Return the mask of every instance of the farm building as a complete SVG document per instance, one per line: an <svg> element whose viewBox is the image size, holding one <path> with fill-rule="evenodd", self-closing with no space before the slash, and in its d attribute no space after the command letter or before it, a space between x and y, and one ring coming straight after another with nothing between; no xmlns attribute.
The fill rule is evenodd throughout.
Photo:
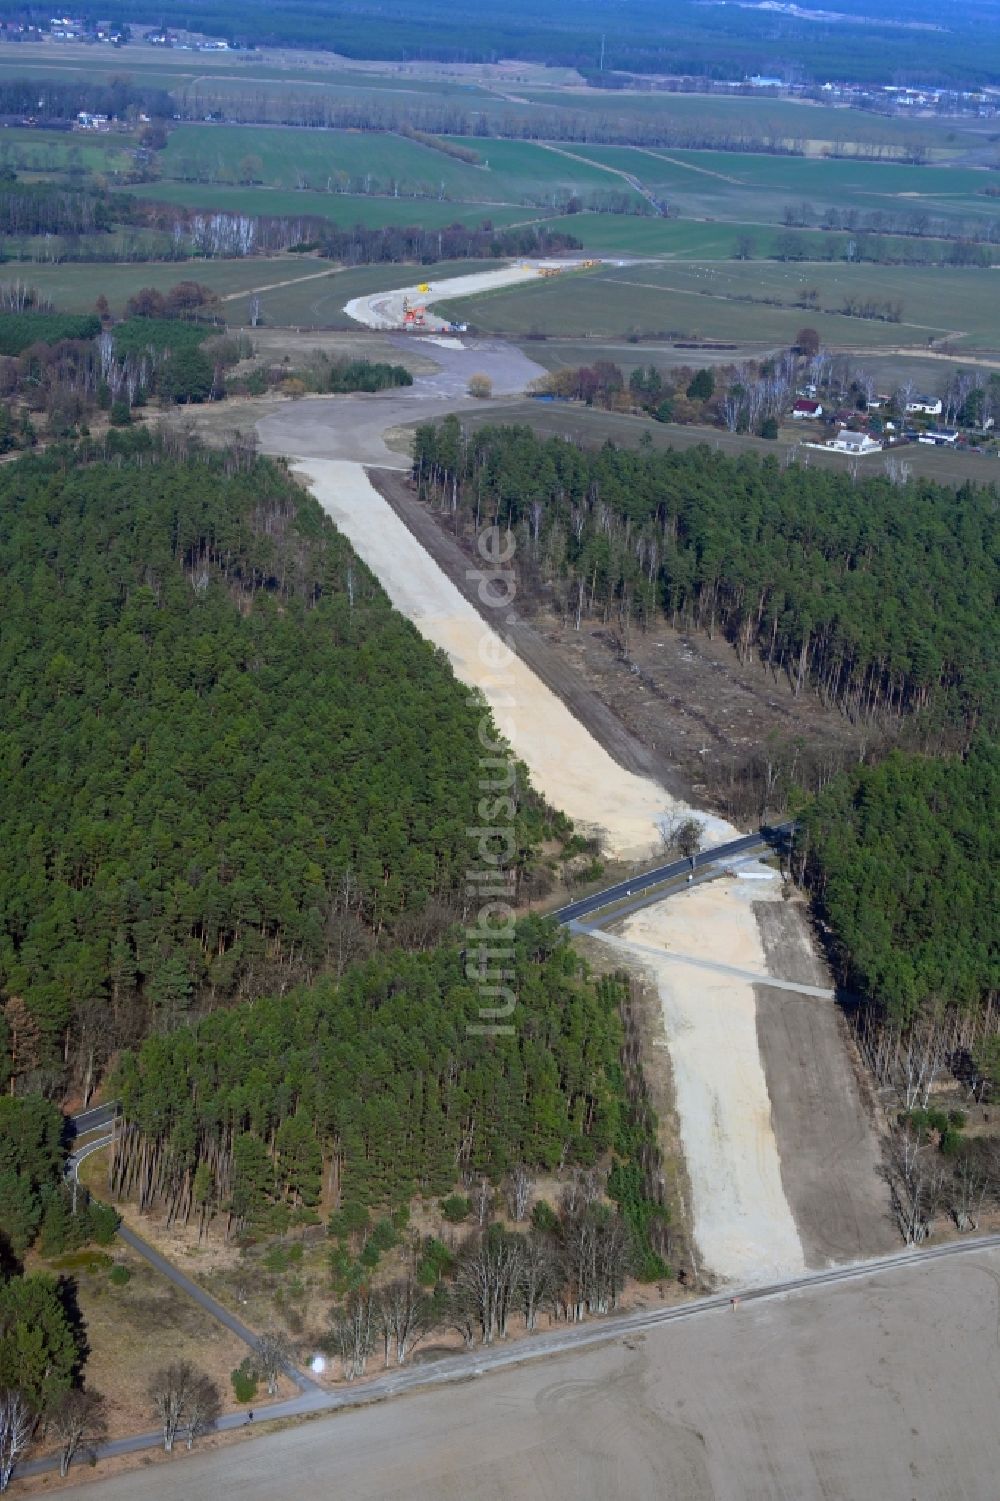
<svg viewBox="0 0 1000 1501"><path fill-rule="evenodd" d="M792 408L792 417L796 419L819 418L823 415L823 406L817 399L801 398L795 402Z"/></svg>

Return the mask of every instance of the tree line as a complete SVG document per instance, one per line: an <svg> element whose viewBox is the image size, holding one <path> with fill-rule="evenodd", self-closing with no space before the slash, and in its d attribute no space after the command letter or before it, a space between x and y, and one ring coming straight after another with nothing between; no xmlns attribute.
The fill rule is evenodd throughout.
<svg viewBox="0 0 1000 1501"><path fill-rule="evenodd" d="M477 827L479 716L445 664L399 614L314 501L276 465L254 459L251 448L179 458L143 433L124 432L101 443L24 459L0 470L0 557L5 586L0 722L8 768L0 798L0 841L8 852L0 879L0 969L3 1073L14 1091L59 1092L72 1083L88 1094L115 1049L225 1002L269 993L389 940L418 944L441 932L461 906L471 827ZM530 869L532 845L550 825L523 782L516 794L514 875Z"/></svg>
<svg viewBox="0 0 1000 1501"><path fill-rule="evenodd" d="M0 115L20 115L40 123L73 121L80 111L124 118L131 113L137 118L140 112L159 118L170 119L176 107L170 94L162 89L137 85L125 75L105 82L83 78L66 81L24 74L0 80Z"/></svg>
<svg viewBox="0 0 1000 1501"><path fill-rule="evenodd" d="M980 725L996 726L998 701L997 530L996 491L966 485L955 491L922 481L896 486L885 475L863 479L745 456L734 459L700 446L685 452L580 448L560 438L540 439L527 427L484 428L466 435L455 417L417 430L413 474L420 497L451 510L466 527L491 520L516 535L522 587L529 593L552 587L555 606L570 620L597 614L617 627L627 655L628 632L666 615L676 626L725 635L744 664L753 661L788 678L796 694L809 687L847 714L892 723L920 711L967 744Z"/></svg>
<svg viewBox="0 0 1000 1501"><path fill-rule="evenodd" d="M5 177L0 179L0 233L12 236L59 235L70 239L84 234L107 233L117 224L137 222L136 202L129 194L114 194L102 188L49 182L27 182Z"/></svg>

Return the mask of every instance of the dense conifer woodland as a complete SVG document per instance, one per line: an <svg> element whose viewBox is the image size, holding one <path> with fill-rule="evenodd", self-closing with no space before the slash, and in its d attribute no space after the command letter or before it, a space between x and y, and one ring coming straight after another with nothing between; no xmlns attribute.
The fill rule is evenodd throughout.
<svg viewBox="0 0 1000 1501"><path fill-rule="evenodd" d="M659 619L728 638L743 664L753 660L855 719L939 754L903 754L836 778L803 812L795 859L798 876L810 890L843 980L860 1002L854 1014L874 1069L916 1100L947 1066L978 1084L1000 1076L993 1039L998 1031L997 822L1000 782L997 742L1000 599L998 500L995 488L952 490L923 481L894 486L886 477L811 470L750 457L728 458L702 447L681 452L588 450L520 428L483 428L466 438L454 418L418 431L413 477L423 498L454 513L456 524L495 519L516 534L523 590L548 591L569 619L595 614L618 624L618 639Z"/></svg>
<svg viewBox="0 0 1000 1501"><path fill-rule="evenodd" d="M968 744L979 725L997 723L1000 626L997 610L998 511L996 490L964 486L956 492L921 480L897 487L888 479L788 466L750 456L728 458L703 446L683 451L584 450L561 439L540 439L527 427L482 428L465 439L456 418L418 429L414 473L422 496L477 520L493 518L516 533L523 588L546 587L569 619L598 612L625 632L667 616L673 624L727 637L745 664L754 659L790 679L796 692L813 690L848 714L896 719L919 712L948 729L956 746Z"/></svg>
<svg viewBox="0 0 1000 1501"><path fill-rule="evenodd" d="M802 813L797 843L799 871L832 938L844 985L862 997L860 1028L879 1076L922 1086L950 1059L979 1083L994 1071L992 1038L998 1030L997 1002L1000 997L1000 905L997 901L997 872L1000 867L1000 745L982 738L963 759L894 754L877 767L863 767L835 779Z"/></svg>
<svg viewBox="0 0 1000 1501"><path fill-rule="evenodd" d="M240 454L172 458L143 435L125 433L105 448L26 458L0 471L0 573L3 579L0 709L4 772L0 797L2 1069L15 1091L91 1089L114 1051L222 1004L275 993L383 944L423 944L441 938L458 912L479 795L479 715L445 663L391 607L382 590L312 500L278 466ZM525 790L515 811L519 870L543 831L542 810Z"/></svg>
<svg viewBox="0 0 1000 1501"><path fill-rule="evenodd" d="M445 662L402 617L309 495L244 443L215 455L135 431L22 459L0 471L1 838L6 857L0 883L0 1380L7 1433L56 1435L66 1456L102 1430L104 1398L82 1384L87 1345L73 1278L34 1272L27 1256L58 1257L115 1237L118 1213L63 1180L67 1127L57 1100L103 1083L122 1105L109 1171L113 1196L242 1244L327 1221L333 1291L349 1301L333 1322L346 1373L365 1368L350 1329L407 1304L405 1335L393 1324L402 1362L416 1327L459 1327L488 1341L519 1308L529 1329L544 1302L572 1317L613 1308L627 1275L666 1277L669 1213L657 1181L656 1121L624 1046L631 991L621 978L595 979L564 936L537 918L508 929L511 1026L484 1024L481 950L465 935L466 881L483 812L483 730L496 768L496 732ZM458 1257L438 1239L411 1234L416 1273L385 1291L371 1287L381 1253L401 1243L413 1200L440 1197L454 1224L471 1216L473 1190L484 1215L503 1186L520 1221L538 1174L559 1172L566 1186L558 1212L542 1201L524 1234L494 1225ZM507 877L512 903L546 839L567 844L571 829L536 798L515 765L508 812L515 850ZM472 1293L485 1267L488 1310Z"/></svg>
<svg viewBox="0 0 1000 1501"><path fill-rule="evenodd" d="M111 1181L116 1193L134 1195L142 1207L157 1203L186 1222L210 1198L214 1213L225 1205L229 1232L285 1228L290 1217L327 1201L400 1208L416 1195L446 1194L458 1178L501 1177L521 1164L550 1171L561 1165L590 1166L613 1144L618 1126L619 986L613 980L595 984L566 941L535 920L520 925L512 967L518 1025L495 1036L483 1035L478 991L461 948L450 944L422 954L386 953L289 995L222 1012L123 1056L114 1081L130 1128L118 1140Z"/></svg>

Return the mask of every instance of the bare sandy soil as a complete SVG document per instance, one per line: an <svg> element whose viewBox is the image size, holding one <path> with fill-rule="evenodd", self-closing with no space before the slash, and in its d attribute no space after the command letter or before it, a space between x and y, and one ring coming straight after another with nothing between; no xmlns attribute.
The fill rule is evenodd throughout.
<svg viewBox="0 0 1000 1501"><path fill-rule="evenodd" d="M886 1273L877 1278L708 1313L686 1322L378 1407L351 1411L213 1452L200 1452L64 1494L107 1501L191 1501L198 1496L237 1495L244 1501L272 1501L279 1495L310 1501L342 1496L364 1501L560 1501L837 1501L996 1501L1000 1440L995 1408L1000 1369L997 1323L1000 1253L982 1253Z"/></svg>
<svg viewBox="0 0 1000 1501"><path fill-rule="evenodd" d="M557 269L573 264L571 260L552 259L543 261L524 261L498 269L449 278L436 282L430 279L419 281L412 286L356 298L345 304L344 311L351 317L370 328L383 329L398 328L403 326L405 307L425 308L425 327L440 331L450 328L450 321L429 312L436 301L460 298L503 288L538 278L543 267Z"/></svg>
<svg viewBox="0 0 1000 1501"><path fill-rule="evenodd" d="M665 1038L671 1059L691 1200L694 1238L703 1261L700 1271L732 1283L748 1283L889 1251L899 1245L880 1168L881 1148L855 1074L846 1029L825 970L815 952L805 907L782 899L779 883L736 878L699 886L627 917L610 933L592 935L617 950L629 966L640 966L659 989Z"/></svg>
<svg viewBox="0 0 1000 1501"><path fill-rule="evenodd" d="M581 831L598 834L610 855L637 859L658 850L660 824L685 808L661 786L620 767L560 700L506 645L415 540L357 464L313 458L296 464L296 471L309 485L317 499L380 580L396 607L414 622L421 634L445 651L459 680L480 690L493 710L499 729L527 765L535 787L556 807L568 814ZM733 832L723 821L706 819L706 836L719 842ZM497 610L499 629L503 629L503 613Z"/></svg>
<svg viewBox="0 0 1000 1501"><path fill-rule="evenodd" d="M889 1252L900 1245L885 1182L879 1173L883 1149L859 1082L860 1071L844 1017L835 1001L801 998L772 986L755 985L757 1032L780 1158L782 1182L811 1268ZM830 984L830 977L816 952L806 910L799 901L754 903L769 975L814 985Z"/></svg>
<svg viewBox="0 0 1000 1501"><path fill-rule="evenodd" d="M771 1104L758 1043L754 983L728 972L735 969L766 976L766 961L754 910L764 884L733 879L701 885L630 915L614 934L599 935L632 962L638 961L654 979L662 1002L665 1035L671 1058L683 1146L691 1189L694 1234L703 1264L700 1270L728 1282L745 1284L799 1273L806 1267L802 1242L784 1191L778 1146L771 1120ZM682 962L687 954L726 966L721 972Z"/></svg>
<svg viewBox="0 0 1000 1501"><path fill-rule="evenodd" d="M753 904L765 895L749 883L734 881L702 887L628 918L612 944L651 974L660 992L691 1194L693 1229L704 1271L726 1281L752 1282L803 1269L807 1258L823 1258L866 1241L871 1203L856 1205L849 1191L853 1172L861 1170L868 1195L875 1157L855 1092L833 1098L850 1073L832 1009L816 1059L802 1059L809 1029L767 1026L761 1043L755 982L770 975ZM391 504L376 490L361 464L384 463L386 423L453 410L469 369L470 350L419 340L440 366L438 377L419 377L412 390L372 398L320 399L283 405L259 424L268 450L301 456L296 469L380 580L396 606L447 654L460 680L483 691L504 734L524 760L539 791L584 831L599 834L609 855L634 860L657 851L662 821L690 805L675 793L680 779L662 776L660 761L633 756L635 737L582 685L567 688L565 662L558 682L538 670L547 655L514 610L481 603L477 610L467 562L432 543L404 505L392 473L377 477ZM844 1158L840 1179L849 1214L845 1226L836 1225L837 1206L822 1199L830 1175L828 1143L815 1140L816 1092L831 1078L825 1109L835 1118ZM493 358L510 387L523 377L503 345L477 352L475 358ZM774 1091L781 1096L783 1144L776 1136L764 1056L773 1056ZM705 817L709 843L732 835L731 825ZM782 1145L790 1161L804 1153L803 1167L782 1171ZM801 998L768 986L786 1004L801 1005ZM797 1123L805 1116L813 1134L797 1138ZM511 632L509 652L493 627ZM785 1051L770 1043L772 1033L786 1039ZM832 1232L821 1223L821 1212L836 1226ZM800 1093L799 1081L815 1081Z"/></svg>

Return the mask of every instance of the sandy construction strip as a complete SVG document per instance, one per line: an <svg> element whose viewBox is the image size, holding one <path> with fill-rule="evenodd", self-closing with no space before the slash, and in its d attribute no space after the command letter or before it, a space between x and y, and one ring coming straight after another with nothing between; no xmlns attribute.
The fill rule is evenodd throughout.
<svg viewBox="0 0 1000 1501"><path fill-rule="evenodd" d="M534 786L552 805L566 813L581 832L601 834L607 854L622 858L642 858L660 849L658 830L664 819L688 810L655 782L626 771L613 760L551 690L510 650L438 567L371 484L361 465L337 460L302 459L294 466L326 511L382 583L394 605L413 622L424 637L445 651L459 680L482 691L501 731L527 766ZM698 813L706 828L705 843L719 843L736 835L730 824ZM503 614L498 610L498 628L503 629Z"/></svg>
<svg viewBox="0 0 1000 1501"><path fill-rule="evenodd" d="M358 322L375 329L398 329L404 325L404 301L410 306L428 309L435 301L465 297L537 279L541 266L560 268L574 263L556 260L543 261L526 261L498 269L427 283L428 291L420 291L421 284L360 297L345 303L344 311ZM448 321L426 312L424 327L437 331L450 327Z"/></svg>
<svg viewBox="0 0 1000 1501"><path fill-rule="evenodd" d="M672 1063L683 1147L691 1187L694 1233L705 1267L725 1282L749 1284L804 1271L804 1249L784 1191L768 1092L758 1042L753 981L683 963L683 955L711 959L730 968L766 976L767 964L752 904L767 899L765 884L730 879L698 886L628 917L617 936L596 931L592 935L635 957L655 980L661 999L667 1043Z"/></svg>

